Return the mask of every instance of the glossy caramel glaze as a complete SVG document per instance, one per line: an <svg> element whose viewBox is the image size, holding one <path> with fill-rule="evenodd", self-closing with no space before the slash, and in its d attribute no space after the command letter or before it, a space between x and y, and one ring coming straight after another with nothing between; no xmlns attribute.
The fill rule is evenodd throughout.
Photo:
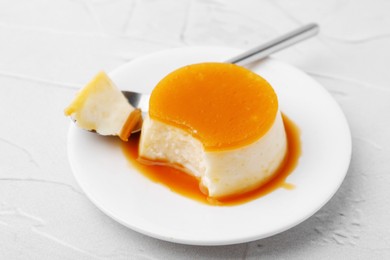
<svg viewBox="0 0 390 260"><path fill-rule="evenodd" d="M225 63L200 63L183 67L170 73L159 82L151 94L149 106L149 114L152 119L183 129L201 142L206 151L216 151L237 148L253 143L266 134L273 124L278 111L278 101L274 90L266 80L252 71L237 65Z"/></svg>

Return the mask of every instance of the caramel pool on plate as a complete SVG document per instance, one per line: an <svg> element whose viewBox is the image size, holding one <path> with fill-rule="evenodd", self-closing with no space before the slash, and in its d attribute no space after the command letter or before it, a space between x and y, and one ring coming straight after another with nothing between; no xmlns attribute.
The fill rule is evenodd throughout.
<svg viewBox="0 0 390 260"><path fill-rule="evenodd" d="M228 206L239 205L248 202L266 195L280 188L288 189L289 190L294 189L294 185L287 182L287 178L294 170L301 154L300 133L299 129L287 116L283 115L283 120L286 131L288 143L288 151L286 155L285 160L272 179L264 185L250 192L227 198L218 200L208 198L208 196L200 191L198 179L175 168L169 166L155 165L147 165L143 164L138 161L138 152L139 134L131 136L129 142L122 142L122 149L126 157L133 167L134 167L142 174L151 181L165 186L174 192L180 195L199 202L211 205Z"/></svg>

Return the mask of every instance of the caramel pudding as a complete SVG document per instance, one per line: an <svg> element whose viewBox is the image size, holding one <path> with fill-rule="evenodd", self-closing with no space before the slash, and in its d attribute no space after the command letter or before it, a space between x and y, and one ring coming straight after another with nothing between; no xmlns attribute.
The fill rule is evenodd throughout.
<svg viewBox="0 0 390 260"><path fill-rule="evenodd" d="M65 110L65 115L70 116L80 128L96 132L102 135L110 135L119 136L122 140L127 141L133 129L137 127L138 124L142 123L142 118L141 111L131 106L125 97L121 92L104 72L100 72L80 91L70 105Z"/></svg>
<svg viewBox="0 0 390 260"><path fill-rule="evenodd" d="M202 63L187 66L174 71L161 80L152 92L149 105L149 114L144 120L139 145L139 158L141 162L148 164L166 165L177 168L198 179L201 191L211 198L225 198L249 192L261 186L270 180L278 171L283 164L287 150L287 143L286 134L276 95L273 89L267 81L258 75L240 66L224 63Z"/></svg>

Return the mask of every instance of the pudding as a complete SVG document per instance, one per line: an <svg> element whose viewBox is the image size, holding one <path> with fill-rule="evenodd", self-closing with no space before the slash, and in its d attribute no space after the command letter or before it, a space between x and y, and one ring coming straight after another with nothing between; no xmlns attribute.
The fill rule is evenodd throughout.
<svg viewBox="0 0 390 260"><path fill-rule="evenodd" d="M269 181L283 164L287 150L287 144L286 135L281 114L279 110L277 96L268 82L258 75L240 66L224 63L202 63L187 66L174 71L161 80L154 89L151 95L148 116L144 119L139 146L139 159L142 163L167 165L178 168L198 179L202 192L213 198L225 198L234 196L254 190Z"/></svg>
<svg viewBox="0 0 390 260"><path fill-rule="evenodd" d="M70 105L65 110L65 115L70 116L80 128L91 131L95 131L102 135L108 135L119 136L122 140L127 141L133 129L142 123L142 118L141 111L131 106L125 97L104 72L100 72L80 91Z"/></svg>

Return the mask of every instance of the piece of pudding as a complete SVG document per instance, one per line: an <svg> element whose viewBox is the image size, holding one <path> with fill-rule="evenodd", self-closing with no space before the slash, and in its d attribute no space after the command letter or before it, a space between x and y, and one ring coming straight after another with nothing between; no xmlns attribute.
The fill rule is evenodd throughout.
<svg viewBox="0 0 390 260"><path fill-rule="evenodd" d="M104 72L101 72L96 75L94 79L90 82L82 89L80 91L72 102L65 110L65 115L71 116L77 125L82 128L87 130L94 131L102 135L108 135L119 136L122 140L127 141L132 131L142 123L142 118L141 111L132 106L121 92Z"/></svg>
<svg viewBox="0 0 390 260"><path fill-rule="evenodd" d="M161 80L154 89L151 95L148 116L144 119L139 146L139 160L144 163L167 165L178 168L199 179L201 190L211 198L224 198L238 195L253 190L264 184L271 179L283 163L287 150L287 143L285 131L275 92L267 81L258 75L240 66L224 63L202 63L187 66L174 71Z"/></svg>

